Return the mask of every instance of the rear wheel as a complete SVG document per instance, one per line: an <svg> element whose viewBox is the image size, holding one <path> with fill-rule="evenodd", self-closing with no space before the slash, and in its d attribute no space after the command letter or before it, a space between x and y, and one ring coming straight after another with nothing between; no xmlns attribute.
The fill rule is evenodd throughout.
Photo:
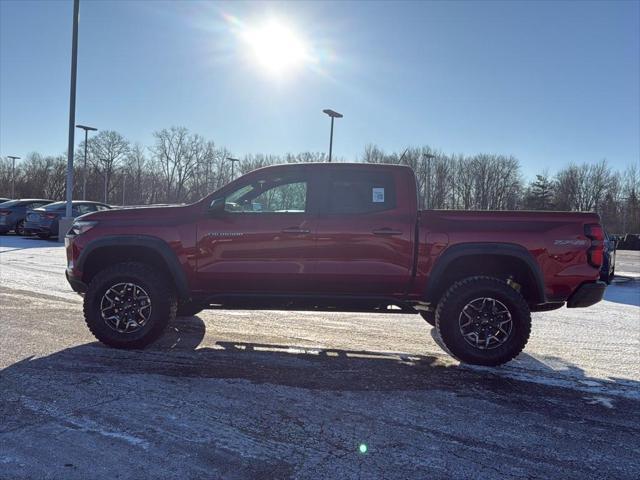
<svg viewBox="0 0 640 480"><path fill-rule="evenodd" d="M144 348L162 335L169 323L175 319L177 305L175 293L168 280L158 272L145 264L134 262L115 264L100 272L91 280L84 298L84 310L85 320L90 330L98 340L110 346L129 349Z"/></svg>
<svg viewBox="0 0 640 480"><path fill-rule="evenodd" d="M524 349L530 335L531 319L529 308L525 300L518 292L501 280L491 277L478 276L467 278L452 285L443 296L438 305L436 312L436 327L442 341L451 354L462 362L478 365L497 366L512 360Z"/></svg>
<svg viewBox="0 0 640 480"><path fill-rule="evenodd" d="M21 220L17 222L17 223L14 230L16 234L22 236L26 235L26 233L24 229L24 222L25 221Z"/></svg>

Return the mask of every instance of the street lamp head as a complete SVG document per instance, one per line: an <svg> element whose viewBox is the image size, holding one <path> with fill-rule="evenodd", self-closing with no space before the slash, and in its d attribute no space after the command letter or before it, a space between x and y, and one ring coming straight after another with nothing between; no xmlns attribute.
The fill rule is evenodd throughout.
<svg viewBox="0 0 640 480"><path fill-rule="evenodd" d="M13 160L17 160L21 158L22 157L14 156L7 156L7 158Z"/></svg>
<svg viewBox="0 0 640 480"><path fill-rule="evenodd" d="M78 124L77 126L76 124L76 128L78 128L82 129L86 131L97 131L98 129L93 127L82 125Z"/></svg>
<svg viewBox="0 0 640 480"><path fill-rule="evenodd" d="M333 110L329 109L324 109L323 112L324 113L333 118L343 118L343 115Z"/></svg>
<svg viewBox="0 0 640 480"><path fill-rule="evenodd" d="M428 153L423 153L423 157L427 159L432 159L436 158L436 155L435 155Z"/></svg>

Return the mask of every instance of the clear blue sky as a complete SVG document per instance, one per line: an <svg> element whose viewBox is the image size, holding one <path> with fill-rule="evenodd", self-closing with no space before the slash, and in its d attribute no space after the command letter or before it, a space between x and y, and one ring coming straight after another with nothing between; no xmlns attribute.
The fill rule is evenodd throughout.
<svg viewBox="0 0 640 480"><path fill-rule="evenodd" d="M222 3L187 1L81 1L80 18L77 122L119 131L131 140L151 145L153 130L180 124L230 149L235 155L327 150L329 121L320 111L330 107L346 115L336 123L334 154L353 160L369 142L389 151L426 143L447 152L471 154L481 152L513 154L522 161L526 175L566 163L608 159L617 169L638 161L640 154L640 1L576 2L344 2ZM31 151L58 154L66 150L67 135L72 1L0 1L0 155L25 155ZM260 25L268 18L277 18L301 37L312 60L285 74L274 78L253 56L237 31L244 25Z"/></svg>

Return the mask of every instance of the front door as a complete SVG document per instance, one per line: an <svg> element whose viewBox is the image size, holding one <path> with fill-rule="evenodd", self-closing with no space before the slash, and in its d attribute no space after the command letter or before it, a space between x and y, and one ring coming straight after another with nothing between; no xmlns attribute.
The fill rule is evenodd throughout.
<svg viewBox="0 0 640 480"><path fill-rule="evenodd" d="M225 209L212 216L205 216L197 225L197 273L199 289L213 293L242 293L267 294L304 293L309 290L315 231L315 219L311 209L311 194L316 185L303 170L270 168L243 177L224 197Z"/></svg>

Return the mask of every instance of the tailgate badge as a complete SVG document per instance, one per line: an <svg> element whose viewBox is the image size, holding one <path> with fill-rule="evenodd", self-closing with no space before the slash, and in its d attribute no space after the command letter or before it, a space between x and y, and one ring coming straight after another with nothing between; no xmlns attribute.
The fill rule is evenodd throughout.
<svg viewBox="0 0 640 480"><path fill-rule="evenodd" d="M554 245L565 246L585 246L589 243L588 242L587 240L554 240Z"/></svg>

